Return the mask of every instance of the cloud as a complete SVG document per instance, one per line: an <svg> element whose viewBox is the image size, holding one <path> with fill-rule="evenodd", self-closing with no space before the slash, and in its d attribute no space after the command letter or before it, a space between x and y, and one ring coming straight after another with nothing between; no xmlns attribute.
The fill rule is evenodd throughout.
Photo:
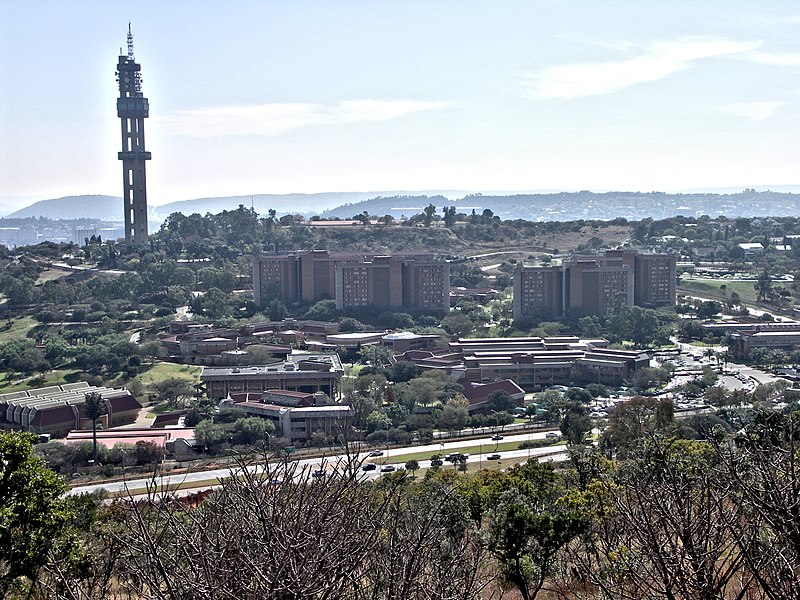
<svg viewBox="0 0 800 600"><path fill-rule="evenodd" d="M800 65L800 54L793 53L785 54L775 54L760 52L752 52L754 53L749 53L744 57L749 61L761 64L781 66L789 66Z"/></svg>
<svg viewBox="0 0 800 600"><path fill-rule="evenodd" d="M442 102L407 100L381 100L361 99L343 101L333 105L309 103L279 103L255 105L215 107L172 112L155 119L161 128L174 134L195 137L240 136L272 136L301 127L315 125L332 125L362 122L386 121L403 117L414 113L446 107L448 103Z"/></svg>
<svg viewBox="0 0 800 600"><path fill-rule="evenodd" d="M761 120L766 119L774 115L781 107L785 106L786 102L774 101L764 101L766 102L732 103L718 107L719 112L726 115L756 120Z"/></svg>
<svg viewBox="0 0 800 600"><path fill-rule="evenodd" d="M524 76L522 82L526 95L535 100L556 99L568 99L586 96L612 93L640 83L657 81L689 67L698 60L737 54L754 50L761 43L743 42L728 40L686 38L678 40L654 43L645 48L632 48L638 55L624 60L554 65Z"/></svg>

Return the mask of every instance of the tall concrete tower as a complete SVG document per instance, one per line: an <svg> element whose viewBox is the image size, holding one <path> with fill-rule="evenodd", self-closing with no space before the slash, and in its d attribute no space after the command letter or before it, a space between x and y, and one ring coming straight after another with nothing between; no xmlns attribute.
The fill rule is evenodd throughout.
<svg viewBox="0 0 800 600"><path fill-rule="evenodd" d="M149 108L148 99L143 96L141 89L140 65L134 61L133 38L129 24L127 39L127 54L120 53L116 74L119 87L119 97L117 101L117 111L121 121L122 151L118 153L119 160L123 161L124 196L123 200L126 242L138 245L145 243L148 236L146 182L145 160L151 160L151 153L145 150L144 119L149 116Z"/></svg>

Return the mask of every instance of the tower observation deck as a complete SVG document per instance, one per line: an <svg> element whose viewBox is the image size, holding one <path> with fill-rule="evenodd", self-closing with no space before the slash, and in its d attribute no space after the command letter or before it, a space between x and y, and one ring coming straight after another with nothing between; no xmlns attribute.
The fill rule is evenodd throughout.
<svg viewBox="0 0 800 600"><path fill-rule="evenodd" d="M123 163L124 195L123 199L126 242L138 245L145 243L148 236L146 180L146 161L151 159L151 153L145 150L144 119L149 116L149 106L148 99L142 95L141 86L140 65L135 62L133 48L133 38L129 24L127 39L127 54L120 53L116 73L120 96L117 100L117 112L121 122L122 151L118 153L118 157Z"/></svg>

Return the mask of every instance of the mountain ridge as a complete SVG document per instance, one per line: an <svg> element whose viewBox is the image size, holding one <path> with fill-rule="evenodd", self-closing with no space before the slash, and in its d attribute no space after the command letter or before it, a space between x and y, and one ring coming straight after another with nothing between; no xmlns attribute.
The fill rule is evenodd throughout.
<svg viewBox="0 0 800 600"><path fill-rule="evenodd" d="M159 224L175 211L185 214L216 214L226 210L236 210L240 205L251 207L264 217L271 208L279 215L299 213L307 217L336 218L349 219L364 212L374 216L409 217L420 212L429 204L433 204L439 213L443 207L456 207L456 211L465 213L489 211L504 219L523 219L535 221L608 220L619 218L638 220L650 217L656 219L678 216L699 217L703 215L735 217L800 216L800 194L791 192L746 189L735 193L692 192L688 193L644 192L602 192L500 193L471 193L461 190L413 192L336 192L280 194L260 194L189 199L149 207L148 221ZM7 215L8 219L38 217L53 219L71 219L86 218L109 221L122 221L122 198L113 196L101 195L84 195L42 200Z"/></svg>

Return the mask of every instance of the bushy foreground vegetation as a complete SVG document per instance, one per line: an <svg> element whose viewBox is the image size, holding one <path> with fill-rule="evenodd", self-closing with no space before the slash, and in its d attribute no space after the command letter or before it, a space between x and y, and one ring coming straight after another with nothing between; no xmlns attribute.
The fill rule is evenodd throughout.
<svg viewBox="0 0 800 600"><path fill-rule="evenodd" d="M800 415L761 412L733 435L717 427L702 442L677 439L665 428L646 429L607 459L591 446L574 445L564 466L528 462L506 470L464 474L453 468L432 468L419 481L404 471L370 482L363 481L358 461L346 458L328 468L327 476L311 478L293 463L277 460L264 470L245 469L255 456L243 457L235 474L197 506L154 490L140 500L99 503L95 497L63 497L64 485L35 455L28 434L0 434L0 590L5 597L120 598L498 598L508 589L525 598L639 598L784 599L800 596L800 521L796 513L800 500L796 469L800 439Z"/></svg>

